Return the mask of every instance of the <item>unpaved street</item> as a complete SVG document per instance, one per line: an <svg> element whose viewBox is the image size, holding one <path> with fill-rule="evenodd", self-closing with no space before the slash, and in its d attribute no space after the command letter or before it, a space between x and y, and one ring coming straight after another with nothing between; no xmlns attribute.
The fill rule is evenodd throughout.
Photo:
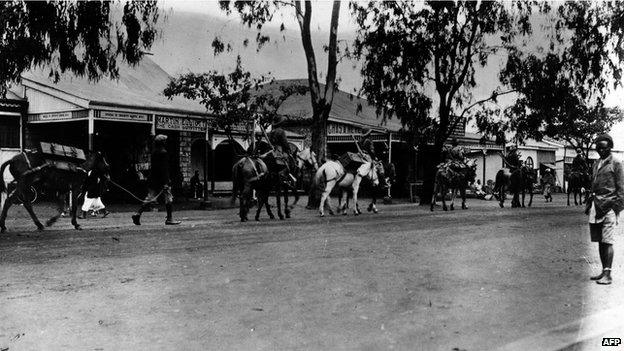
<svg viewBox="0 0 624 351"><path fill-rule="evenodd" d="M291 220L238 223L235 210L195 211L177 212L184 224L165 228L163 212L145 213L142 227L132 226L129 213L113 213L109 218L83 220L85 231L73 231L65 218L52 229L37 233L21 207L13 208L8 221L9 232L0 236L0 350L471 350L483 350L510 347L536 339L536 335L592 315L621 307L624 300L624 248L616 247L613 286L599 286L588 279L600 266L596 248L590 244L582 207L565 207L563 196L548 204L536 195L535 207L524 209L498 208L496 202L469 201L470 210L432 213L414 204L380 205L381 213L318 218L316 212L297 207ZM600 328L591 340L563 339L574 348L599 349L600 335L624 337ZM549 339L538 343L537 349L558 345ZM568 330L568 334L583 336L581 331Z"/></svg>

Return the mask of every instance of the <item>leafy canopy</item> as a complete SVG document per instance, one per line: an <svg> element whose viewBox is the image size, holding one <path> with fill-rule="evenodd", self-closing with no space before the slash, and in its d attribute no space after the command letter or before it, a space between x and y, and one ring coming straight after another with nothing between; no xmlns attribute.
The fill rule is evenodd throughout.
<svg viewBox="0 0 624 351"><path fill-rule="evenodd" d="M37 65L50 65L50 77L58 81L60 74L66 71L71 71L79 75L86 75L94 81L105 74L114 78L118 77L117 57L121 56L128 63L136 65L153 43L158 32L156 25L159 17L159 13L156 1L131 1L124 3L121 9L109 1L66 1L52 2L15 0L0 2L0 17L4 22L0 29L0 95L5 96L9 85L20 80L21 73Z"/></svg>

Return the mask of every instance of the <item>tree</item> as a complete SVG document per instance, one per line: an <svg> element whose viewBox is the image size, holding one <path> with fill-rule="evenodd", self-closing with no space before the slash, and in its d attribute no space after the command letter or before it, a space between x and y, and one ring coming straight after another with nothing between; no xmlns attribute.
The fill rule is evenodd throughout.
<svg viewBox="0 0 624 351"><path fill-rule="evenodd" d="M409 1L383 2L372 1L365 4L352 3L351 7L359 27L358 34L354 47L355 56L363 60L362 74L364 79L361 91L385 118L398 117L404 126L410 128L421 154L425 154L429 163L425 175L424 192L421 197L421 205L429 202L433 188L435 169L440 159L443 146L457 126L463 126L471 115L471 109L489 101L495 101L497 97L508 92L497 90L490 96L474 102L471 89L476 86L475 67L487 65L490 56L511 45L516 34L530 34L531 27L528 19L532 7L523 3L444 1L413 2ZM428 112L432 104L436 104L436 112L433 116Z"/></svg>
<svg viewBox="0 0 624 351"><path fill-rule="evenodd" d="M303 47L306 57L309 87L313 114L311 121L311 148L318 156L319 161L323 161L326 157L327 137L327 123L336 87L336 69L338 61L338 43L337 36L340 7L340 1L334 1L331 16L329 42L326 48L328 59L328 64L325 81L325 86L321 88L316 59L311 36L311 20L313 8L310 0L304 1L295 0L291 1L273 0L275 1L220 1L221 8L229 15L234 11L240 15L242 22L250 27L255 26L259 32L256 39L259 48L271 39L261 33L262 27L267 23L273 20L276 14L287 9L292 9L299 25ZM213 43L216 53L222 52L226 47L217 37ZM282 23L280 29L285 30Z"/></svg>
<svg viewBox="0 0 624 351"><path fill-rule="evenodd" d="M272 92L263 92L262 89L272 84L272 78L265 76L254 78L243 67L239 55L234 69L231 73L223 74L215 70L205 73L188 73L172 79L164 91L164 95L170 98L177 95L181 95L188 99L197 100L206 107L207 111L213 115L211 128L225 131L229 138L232 139L232 131L246 129L248 133L253 133L251 127L256 120L263 128L267 128L273 122L282 103L290 96L294 94L306 94L307 87L297 85L279 86L279 95Z"/></svg>
<svg viewBox="0 0 624 351"><path fill-rule="evenodd" d="M52 2L15 0L0 2L0 17L4 23L0 29L0 96L5 97L9 84L20 81L20 74L36 65L48 65L50 69L50 76L58 80L62 72L70 71L82 76L87 75L89 79L96 80L102 76L118 77L117 59L121 55L122 59L131 64L137 64L154 41L158 32L156 26L159 16L157 1L127 1L120 10L111 1L66 1Z"/></svg>
<svg viewBox="0 0 624 351"><path fill-rule="evenodd" d="M549 35L549 46L543 53L533 49L528 52L519 48L510 51L506 67L501 73L501 81L519 93L519 98L506 111L505 127L515 132L518 141L528 137L540 140L545 136L565 141L573 147L583 149L587 155L597 135L608 132L615 123L622 120L622 113L617 109L604 107L604 100L607 93L622 84L622 64L624 60L624 4L617 2L565 2L559 6L550 21L553 30ZM478 119L484 130L492 132L491 116L482 115Z"/></svg>

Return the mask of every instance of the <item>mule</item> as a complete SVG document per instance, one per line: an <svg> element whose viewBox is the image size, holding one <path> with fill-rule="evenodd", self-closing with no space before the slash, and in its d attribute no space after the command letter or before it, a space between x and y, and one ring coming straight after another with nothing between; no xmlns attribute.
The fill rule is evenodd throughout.
<svg viewBox="0 0 624 351"><path fill-rule="evenodd" d="M570 206L570 193L573 193L575 207L580 204L587 203L589 195L589 190L591 186L591 180L589 174L585 172L574 171L570 173L568 178L567 201L567 206ZM577 194L580 200L577 203Z"/></svg>
<svg viewBox="0 0 624 351"><path fill-rule="evenodd" d="M331 160L324 163L317 171L314 178L314 183L323 190L320 199L319 214L322 218L325 214L324 209L325 204L329 207L329 212L332 216L334 213L331 207L330 193L336 185L343 190L341 196L345 203L340 207L340 211L344 211L343 214L347 214L348 206L347 198L350 192L354 207L354 215L362 214L359 210L357 197L360 185L363 178L370 179L374 186L379 186L379 172L383 173L383 166L381 162L375 161L364 162L355 172L350 172L346 171L342 164Z"/></svg>
<svg viewBox="0 0 624 351"><path fill-rule="evenodd" d="M528 207L531 207L533 198L533 185L537 183L537 177L536 170L526 166L523 166L510 172L510 170L506 168L498 171L495 179L494 194L498 193L499 206L502 208L504 207L505 194L508 189L513 195L512 202L511 201L512 208L521 207L525 208L525 196L528 191L530 197ZM520 202L520 193L523 199Z"/></svg>
<svg viewBox="0 0 624 351"><path fill-rule="evenodd" d="M237 161L232 168L232 181L233 185L232 196L232 204L239 195L239 216L242 223L248 220L248 212L252 205L253 189L257 190L259 198L264 198L263 186L258 187L260 181L264 181L264 177L268 176L268 167L261 159L245 156ZM267 203L267 212L271 218L275 218L269 207ZM258 220L259 210L255 218Z"/></svg>
<svg viewBox="0 0 624 351"><path fill-rule="evenodd" d="M76 220L77 212L77 204L80 197L84 196L83 188L88 172L93 171L101 174L109 180L110 167L103 155L99 152L91 153L83 163L77 166L61 161L53 163L46 161L42 153L23 152L10 159L0 166L0 176L7 166L16 183L15 189L8 194L0 215L0 232L6 232L5 221L10 207L17 199L25 199L34 183L40 188L45 189L51 194L56 193L57 213L45 222L47 227L54 224L64 211L65 198L71 192L72 196L71 217L71 222L75 229L82 229ZM38 219L29 201L22 201L23 205L39 230L43 230L44 226ZM2 178L0 181L0 192L6 192L7 188Z"/></svg>
<svg viewBox="0 0 624 351"><path fill-rule="evenodd" d="M443 206L442 207L444 211L448 211L445 197L449 190L451 189L450 210L454 210L454 201L458 190L462 201L461 209L469 209L466 205L466 189L474 180L476 176L476 164L474 160L468 160L467 166L458 170L454 170L449 167L440 167L436 172L434 180L434 189L431 202L430 211L434 211L437 195L441 196Z"/></svg>

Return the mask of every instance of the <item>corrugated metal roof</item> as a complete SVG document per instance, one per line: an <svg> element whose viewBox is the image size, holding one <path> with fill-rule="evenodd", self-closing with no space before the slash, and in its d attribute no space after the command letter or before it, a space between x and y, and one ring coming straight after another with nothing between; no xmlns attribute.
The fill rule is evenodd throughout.
<svg viewBox="0 0 624 351"><path fill-rule="evenodd" d="M380 127L385 128L391 131L397 131L401 128L401 124L395 117L384 122L381 117L376 116L375 107L369 104L367 100L358 97L338 89L334 95L332 106L330 113L330 118L340 121L345 121L359 124L371 127ZM312 106L309 94L303 95L296 94L287 98L279 108L278 113L295 119L307 119L312 117ZM309 86L308 79L289 79L287 80L279 80L263 85L256 94L270 93L277 95L281 94L279 86L298 85ZM321 92L325 88L321 83ZM358 111L358 105L361 105L361 111Z"/></svg>
<svg viewBox="0 0 624 351"><path fill-rule="evenodd" d="M162 93L171 78L164 70L146 56L140 63L135 66L131 67L126 64L119 64L119 80L112 80L103 78L96 82L90 80L86 77L79 77L71 73L66 73L62 75L59 82L55 83L49 76L47 69L43 67L31 70L22 75L23 79L47 86L90 101L90 104L96 105L119 106L152 109L169 111L174 110L190 114L205 114L207 109L196 101L190 100L180 97L176 97L171 100L167 99Z"/></svg>

